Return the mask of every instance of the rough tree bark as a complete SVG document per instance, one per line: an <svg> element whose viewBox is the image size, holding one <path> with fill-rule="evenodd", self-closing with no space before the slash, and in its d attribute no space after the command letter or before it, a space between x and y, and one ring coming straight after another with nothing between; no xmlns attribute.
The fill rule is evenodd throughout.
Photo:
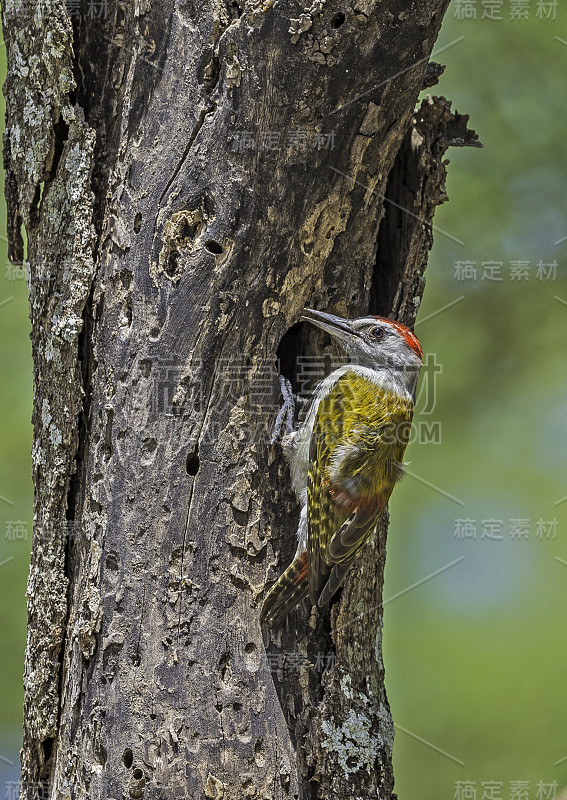
<svg viewBox="0 0 567 800"><path fill-rule="evenodd" d="M266 434L279 401L275 354L291 378L297 356L321 351L324 341L295 325L305 304L351 316L371 309L413 323L419 305L435 207L444 200L444 153L449 144L474 144L474 135L443 99L427 99L414 111L420 89L435 82L439 70L428 62L448 0L358 0L350 5L329 0L175 0L67 4L60 0L11 0L2 5L8 62L5 160L11 257L29 264L35 394L34 437L35 524L28 592L29 621L21 798L84 798L391 798L393 727L384 687L381 647L381 602L387 519L329 614L316 619L303 605L278 632L261 631L257 620L265 582L276 576L291 556L297 513L279 447L269 447ZM259 383L269 393L270 409L254 394Z"/></svg>

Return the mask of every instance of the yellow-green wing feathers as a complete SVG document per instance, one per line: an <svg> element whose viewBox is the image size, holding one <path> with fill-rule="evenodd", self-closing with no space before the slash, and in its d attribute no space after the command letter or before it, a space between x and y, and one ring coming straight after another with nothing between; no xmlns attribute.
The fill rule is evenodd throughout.
<svg viewBox="0 0 567 800"><path fill-rule="evenodd" d="M342 375L319 405L311 441L308 481L308 570L309 592L312 602L323 606L341 585L351 563L376 526L379 514L384 508L396 482L403 473L402 460L407 443L413 414L413 402L387 390L355 371L348 371Z"/></svg>

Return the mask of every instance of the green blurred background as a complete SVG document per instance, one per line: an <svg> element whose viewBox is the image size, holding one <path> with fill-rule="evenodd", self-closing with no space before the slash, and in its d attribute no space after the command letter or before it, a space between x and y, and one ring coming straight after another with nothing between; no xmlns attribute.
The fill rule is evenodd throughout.
<svg viewBox="0 0 567 800"><path fill-rule="evenodd" d="M564 465L567 424L565 389L567 325L567 223L565 198L567 110L564 102L567 61L567 10L553 3L479 0L451 4L435 49L446 70L434 92L449 97L460 112L467 113L485 148L449 151L448 203L439 209L427 286L416 329L430 358L419 398L415 440L407 452L410 474L393 495L388 549L384 641L388 692L396 725L395 768L399 800L537 800L556 797L567 784L567 619L567 490ZM25 280L16 277L7 263L5 209L2 205L0 297L0 426L3 456L0 465L0 557L2 692L0 727L0 789L17 778L22 710L22 671L25 640L25 587L31 542L32 505L31 462L31 357ZM427 442L426 428L439 431L440 442Z"/></svg>

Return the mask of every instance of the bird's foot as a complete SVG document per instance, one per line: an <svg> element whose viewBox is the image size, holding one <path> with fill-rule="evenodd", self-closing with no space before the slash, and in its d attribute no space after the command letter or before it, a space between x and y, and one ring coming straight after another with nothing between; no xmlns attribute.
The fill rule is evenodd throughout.
<svg viewBox="0 0 567 800"><path fill-rule="evenodd" d="M281 434L283 427L285 430L285 437L289 438L294 432L295 403L291 381L282 375L279 375L279 381L284 402L278 412L270 440L270 444L274 444Z"/></svg>

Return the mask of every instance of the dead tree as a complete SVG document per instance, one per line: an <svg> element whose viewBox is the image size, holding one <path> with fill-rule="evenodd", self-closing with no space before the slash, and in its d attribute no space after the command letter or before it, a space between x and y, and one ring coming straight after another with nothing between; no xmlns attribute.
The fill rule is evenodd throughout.
<svg viewBox="0 0 567 800"><path fill-rule="evenodd" d="M381 597L387 519L329 614L309 621L309 608L301 607L278 632L261 631L257 620L265 582L277 576L291 556L297 514L280 451L266 441L279 399L275 363L293 379L297 356L318 351L323 342L294 325L306 304L352 317L370 310L413 323L419 305L435 207L444 200L445 148L475 142L463 119L442 99L426 99L416 112L418 93L442 71L429 60L448 1L313 0L312 6L286 0L150 0L116 1L11 0L2 5L8 64L4 153L11 257L29 269L35 394L33 460L35 491L34 541L28 588L29 631L25 667L25 711L21 798L227 798L391 798L393 727L385 692L381 648ZM266 368L270 368L269 409L253 393L258 380L266 391Z"/></svg>

